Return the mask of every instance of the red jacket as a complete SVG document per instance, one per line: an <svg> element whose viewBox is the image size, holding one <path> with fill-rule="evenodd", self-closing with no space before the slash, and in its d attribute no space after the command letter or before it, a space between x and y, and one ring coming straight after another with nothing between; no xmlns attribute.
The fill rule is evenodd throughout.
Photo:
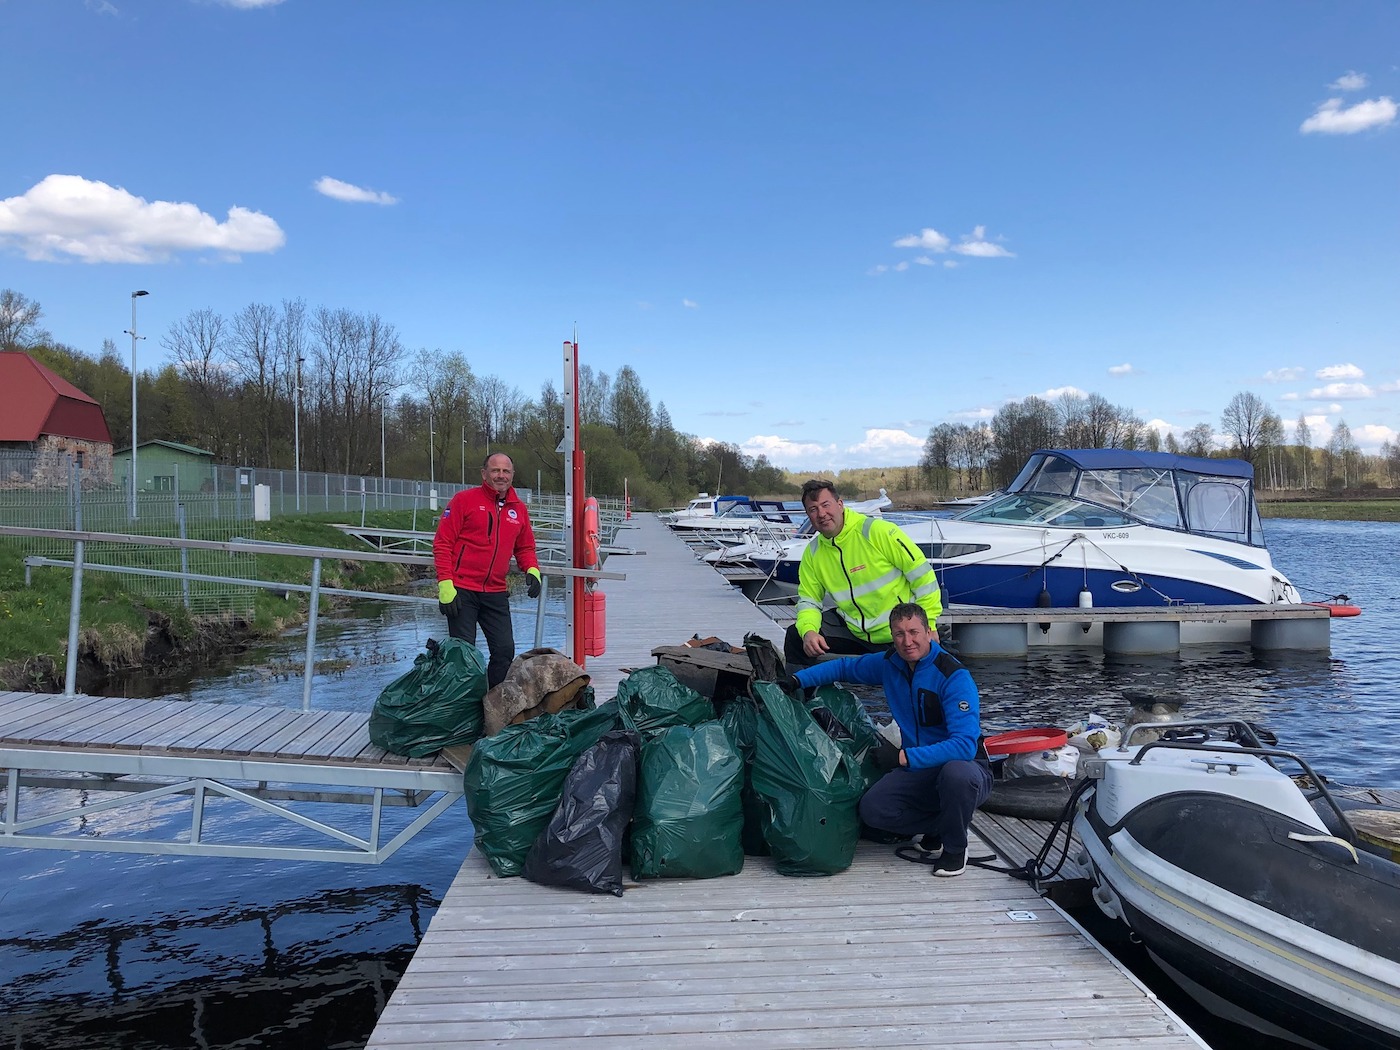
<svg viewBox="0 0 1400 1050"><path fill-rule="evenodd" d="M538 567L534 537L527 509L512 487L501 498L489 487L481 486L454 494L442 515L436 531L433 548L438 581L451 580L456 587L478 592L502 592L506 590L506 576L512 553L521 571Z"/></svg>

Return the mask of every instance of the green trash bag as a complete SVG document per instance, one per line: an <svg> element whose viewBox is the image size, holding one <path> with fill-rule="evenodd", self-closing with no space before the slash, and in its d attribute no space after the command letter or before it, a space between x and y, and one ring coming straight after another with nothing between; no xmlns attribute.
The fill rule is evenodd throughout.
<svg viewBox="0 0 1400 1050"><path fill-rule="evenodd" d="M805 702L805 706L834 742L855 761L863 777L862 793L888 772L877 765L876 756L881 738L879 731L860 700L854 693L835 684L828 684L818 688L814 696Z"/></svg>
<svg viewBox="0 0 1400 1050"><path fill-rule="evenodd" d="M715 719L714 707L709 699L679 681L670 670L658 665L634 671L618 684L616 700L631 728L647 739L662 730L677 725L695 726Z"/></svg>
<svg viewBox="0 0 1400 1050"><path fill-rule="evenodd" d="M803 705L773 683L756 683L753 690L760 702L752 780L754 789L769 809L765 837L780 874L795 876L831 875L847 869L853 859L859 832L858 803L866 782L855 759L832 740Z"/></svg>
<svg viewBox="0 0 1400 1050"><path fill-rule="evenodd" d="M477 647L451 637L440 642L430 639L423 654L416 657L412 669L385 687L374 704L368 726L371 742L389 752L415 758L432 754L448 746L474 743L481 735L484 725L482 702L487 690L485 663Z"/></svg>
<svg viewBox="0 0 1400 1050"><path fill-rule="evenodd" d="M619 724L617 705L610 703L588 711L567 710L508 726L493 736L481 739L474 748L463 773L465 799L475 832L475 845L482 851L498 878L519 875L531 846L551 818L561 798L564 782L577 757Z"/></svg>
<svg viewBox="0 0 1400 1050"><path fill-rule="evenodd" d="M741 795L743 818L741 841L746 856L768 856L769 851L764 835L767 812L766 806L752 788L752 765L756 741L758 710L756 702L746 695L729 700L720 719L736 746L744 762L744 777Z"/></svg>
<svg viewBox="0 0 1400 1050"><path fill-rule="evenodd" d="M745 763L722 723L712 721L696 727L676 726L659 731L652 739L643 743L631 840L631 870L634 878L686 877L705 878L734 874L742 870L745 857L740 840L743 821L741 795Z"/></svg>

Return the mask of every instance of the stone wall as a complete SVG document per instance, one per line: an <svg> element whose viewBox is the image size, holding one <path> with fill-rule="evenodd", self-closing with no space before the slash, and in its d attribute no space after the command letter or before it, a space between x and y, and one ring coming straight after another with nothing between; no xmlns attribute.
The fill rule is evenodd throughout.
<svg viewBox="0 0 1400 1050"><path fill-rule="evenodd" d="M21 488L38 489L65 488L69 485L69 461L78 461L82 467L82 485L85 490L109 487L113 480L113 446L109 443L43 434L37 442L0 443L0 488Z"/></svg>

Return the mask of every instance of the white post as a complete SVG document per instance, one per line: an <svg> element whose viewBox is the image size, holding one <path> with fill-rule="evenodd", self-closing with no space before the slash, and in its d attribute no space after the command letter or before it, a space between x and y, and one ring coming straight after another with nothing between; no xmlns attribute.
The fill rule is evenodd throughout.
<svg viewBox="0 0 1400 1050"><path fill-rule="evenodd" d="M138 433L137 406L137 375L136 354L137 340L144 337L138 336L136 328L136 298L150 294L145 289L131 292L132 321L129 333L132 339L131 371L132 375L132 400L130 486L130 520L136 521L138 517L137 498L137 455Z"/></svg>
<svg viewBox="0 0 1400 1050"><path fill-rule="evenodd" d="M304 358L299 356L296 361L296 376L294 394L294 471L296 491L295 507L297 511L301 512L300 457L299 422L299 407L301 387L301 368Z"/></svg>

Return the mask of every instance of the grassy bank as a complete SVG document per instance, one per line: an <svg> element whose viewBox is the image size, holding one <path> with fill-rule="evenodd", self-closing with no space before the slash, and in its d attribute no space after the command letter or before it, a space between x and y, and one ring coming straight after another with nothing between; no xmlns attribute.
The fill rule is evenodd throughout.
<svg viewBox="0 0 1400 1050"><path fill-rule="evenodd" d="M306 619L307 597L298 593L287 597L261 589L255 589L251 616L191 616L181 604L156 601L131 594L122 575L93 571L84 573L79 645L80 677L90 681L139 667L159 674L198 664L205 658L274 634ZM0 542L0 688L46 690L61 684L66 657L72 574L68 569L34 568L30 587L24 586L24 547L14 541ZM346 558L322 561L321 586L384 591L404 591L417 571L408 566L355 560L353 554L364 546L328 524L345 516L336 514L250 523L245 533L250 540L345 549ZM259 580L310 584L311 559L288 556L258 555L254 573ZM411 511L369 513L366 524L397 528L410 528ZM332 600L323 599L323 612ZM426 517L418 515L420 529Z"/></svg>
<svg viewBox="0 0 1400 1050"><path fill-rule="evenodd" d="M1386 498L1359 500L1261 500L1259 504L1261 516L1267 518L1287 518L1338 521L1400 521L1400 499Z"/></svg>

